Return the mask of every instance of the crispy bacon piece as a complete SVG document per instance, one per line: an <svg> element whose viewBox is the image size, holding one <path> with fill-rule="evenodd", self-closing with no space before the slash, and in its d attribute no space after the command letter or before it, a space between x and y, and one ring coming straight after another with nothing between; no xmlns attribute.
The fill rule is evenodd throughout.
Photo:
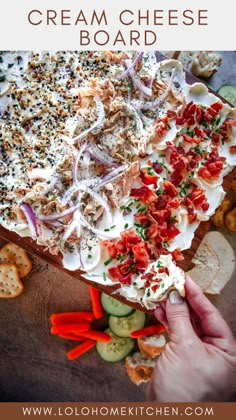
<svg viewBox="0 0 236 420"><path fill-rule="evenodd" d="M168 267L161 267L158 269L158 273L164 273L168 275L169 277L170 272L169 274L169 270Z"/></svg>
<svg viewBox="0 0 236 420"><path fill-rule="evenodd" d="M130 196L136 198L137 198L142 202L146 204L151 202L156 201L157 197L155 193L146 186L142 186L144 187L136 188L132 188L130 192Z"/></svg>
<svg viewBox="0 0 236 420"><path fill-rule="evenodd" d="M178 191L173 183L167 180L163 182L163 185L165 194L166 194L173 198L178 194Z"/></svg>
<svg viewBox="0 0 236 420"><path fill-rule="evenodd" d="M194 211L194 208L192 207L187 207L188 217L189 224L190 224L194 223L197 219L197 215Z"/></svg>
<svg viewBox="0 0 236 420"><path fill-rule="evenodd" d="M225 157L221 157L219 156L217 151L214 151L210 153L209 157L205 163L205 166L200 167L198 171L198 175L204 179L208 180L209 179L213 179L215 180L219 178L221 171L223 167L223 164L226 159Z"/></svg>
<svg viewBox="0 0 236 420"><path fill-rule="evenodd" d="M140 242L142 243L137 244L132 247L132 250L134 255L134 259L137 269L144 269L144 270L148 267L149 261L149 254L148 254L145 242Z"/></svg>
<svg viewBox="0 0 236 420"><path fill-rule="evenodd" d="M171 119L176 119L177 117L177 113L176 112L172 110L168 110L167 113L167 115L168 119L173 120Z"/></svg>
<svg viewBox="0 0 236 420"><path fill-rule="evenodd" d="M101 242L101 246L102 245L108 248L109 257L116 258L117 256L117 249L115 243L110 240L105 240Z"/></svg>
<svg viewBox="0 0 236 420"><path fill-rule="evenodd" d="M197 210L198 209L202 209L203 211L207 211L209 207L209 203L208 203L205 195L205 191L199 187L195 186L189 196L189 198Z"/></svg>
<svg viewBox="0 0 236 420"><path fill-rule="evenodd" d="M201 139L199 138L193 138L185 134L182 134L182 136L184 140L185 141L189 143L196 144L197 144L201 143Z"/></svg>
<svg viewBox="0 0 236 420"><path fill-rule="evenodd" d="M221 134L218 132L213 132L211 138L212 144L215 146L219 146L220 144Z"/></svg>
<svg viewBox="0 0 236 420"><path fill-rule="evenodd" d="M201 129L198 127L194 127L194 131L195 135L199 136L197 137L202 137L203 139L207 139L208 137L207 133L202 129Z"/></svg>
<svg viewBox="0 0 236 420"><path fill-rule="evenodd" d="M216 102L212 104L207 110L207 111L210 115L214 117L220 113L218 112L222 109L223 105L221 102Z"/></svg>
<svg viewBox="0 0 236 420"><path fill-rule="evenodd" d="M158 178L156 175L150 175L146 170L140 169L140 175L142 182L146 185L154 185L155 188L157 188L157 184Z"/></svg>
<svg viewBox="0 0 236 420"><path fill-rule="evenodd" d="M178 248L176 249L172 252L171 253L174 261L180 261L184 260L184 257L180 249Z"/></svg>
<svg viewBox="0 0 236 420"><path fill-rule="evenodd" d="M123 244L125 251L126 255L128 253L132 250L132 246L141 242L141 238L133 229L129 229L122 232L121 233L121 240Z"/></svg>
<svg viewBox="0 0 236 420"><path fill-rule="evenodd" d="M153 140L154 141L159 141L166 135L169 130L168 123L168 117L163 117L163 118L157 121L155 127L154 126L155 134Z"/></svg>
<svg viewBox="0 0 236 420"><path fill-rule="evenodd" d="M130 273L126 275L124 275L121 273L119 265L118 266L109 268L108 270L109 274L114 281L118 281L123 284L126 284L130 285L132 280L132 274Z"/></svg>
<svg viewBox="0 0 236 420"><path fill-rule="evenodd" d="M188 162L187 169L188 171L192 171L200 160L201 160L201 156L197 153L193 151L195 150L190 149L189 153L188 151L186 158L187 157Z"/></svg>

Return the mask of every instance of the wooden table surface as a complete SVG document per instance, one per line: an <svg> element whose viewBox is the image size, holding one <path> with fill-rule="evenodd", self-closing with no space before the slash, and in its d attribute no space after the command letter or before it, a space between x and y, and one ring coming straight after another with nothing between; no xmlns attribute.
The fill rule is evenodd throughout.
<svg viewBox="0 0 236 420"><path fill-rule="evenodd" d="M0 401L72 401L115 401L143 401L145 397L145 386L137 387L128 379L123 362L109 364L102 361L93 349L81 358L72 362L66 360L66 351L73 347L74 343L50 335L50 328L49 317L51 313L56 312L83 310L91 310L87 285L73 278L36 257L31 257L33 262L33 271L23 280L25 287L24 293L16 299L0 299ZM212 299L236 334L236 298L235 273L231 280L224 290L221 295ZM210 85L216 90L224 83L232 83L236 85L236 52L223 52L223 62L219 71L210 81ZM236 250L236 235L223 231L227 238ZM0 239L0 246L4 244L4 240Z"/></svg>

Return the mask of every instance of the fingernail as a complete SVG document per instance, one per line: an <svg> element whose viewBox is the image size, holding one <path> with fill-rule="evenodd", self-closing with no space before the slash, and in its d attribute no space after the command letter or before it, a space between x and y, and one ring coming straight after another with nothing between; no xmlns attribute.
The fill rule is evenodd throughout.
<svg viewBox="0 0 236 420"><path fill-rule="evenodd" d="M174 291L171 291L168 297L169 299L170 304L180 304L184 302L183 298L182 298L177 290L172 290Z"/></svg>

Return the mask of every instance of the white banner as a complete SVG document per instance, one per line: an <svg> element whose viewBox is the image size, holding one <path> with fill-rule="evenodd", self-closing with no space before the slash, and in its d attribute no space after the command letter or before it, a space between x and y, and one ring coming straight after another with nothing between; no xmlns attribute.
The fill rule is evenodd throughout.
<svg viewBox="0 0 236 420"><path fill-rule="evenodd" d="M231 0L218 1L214 0L144 0L86 0L8 0L2 4L0 15L0 46L1 50L38 49L83 50L101 50L105 49L122 50L132 49L137 50L151 49L168 50L234 50L236 45L235 38L235 21L236 3Z"/></svg>

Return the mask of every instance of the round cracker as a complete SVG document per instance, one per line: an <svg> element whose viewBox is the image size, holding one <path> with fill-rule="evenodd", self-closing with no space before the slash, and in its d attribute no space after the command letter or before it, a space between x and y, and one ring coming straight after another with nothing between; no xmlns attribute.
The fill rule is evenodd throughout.
<svg viewBox="0 0 236 420"><path fill-rule="evenodd" d="M24 277L31 271L32 267L32 263L28 257L28 256L25 250L24 250L18 246L12 243L6 243L0 251L0 263L10 263L15 264L18 270L20 278Z"/></svg>
<svg viewBox="0 0 236 420"><path fill-rule="evenodd" d="M1 264L0 265L0 298L13 298L18 296L19 295L23 292L24 286L20 279L19 274L17 268L14 264L7 263L3 263Z"/></svg>

